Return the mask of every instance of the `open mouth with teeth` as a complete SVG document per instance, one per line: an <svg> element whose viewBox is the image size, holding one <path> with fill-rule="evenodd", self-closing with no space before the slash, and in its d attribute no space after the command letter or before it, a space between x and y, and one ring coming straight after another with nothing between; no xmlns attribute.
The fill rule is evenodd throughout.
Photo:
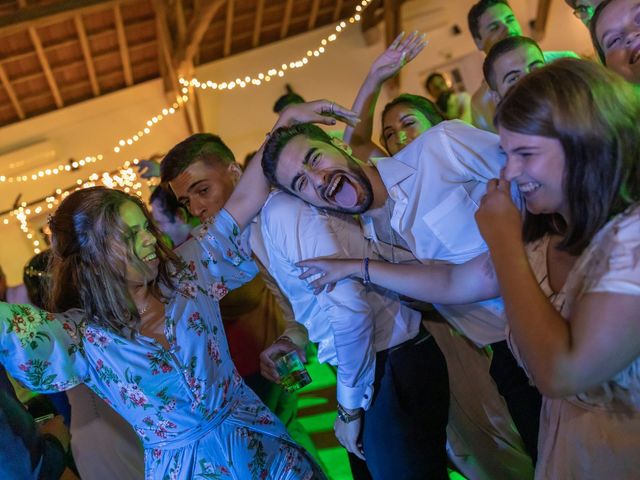
<svg viewBox="0 0 640 480"><path fill-rule="evenodd" d="M344 208L352 208L357 205L358 197L358 193L354 185L346 175L338 173L333 176L328 186L325 190L324 195L325 199Z"/></svg>
<svg viewBox="0 0 640 480"><path fill-rule="evenodd" d="M150 262L156 259L157 257L156 253L154 252L152 252L141 259L145 262Z"/></svg>
<svg viewBox="0 0 640 480"><path fill-rule="evenodd" d="M530 195L536 192L541 186L541 184L534 182L529 182L527 183L518 185L519 190L524 196Z"/></svg>

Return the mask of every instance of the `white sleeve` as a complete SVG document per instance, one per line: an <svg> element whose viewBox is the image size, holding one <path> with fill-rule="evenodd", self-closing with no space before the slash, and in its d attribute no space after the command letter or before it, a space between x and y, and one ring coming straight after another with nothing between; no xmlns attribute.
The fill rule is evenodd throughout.
<svg viewBox="0 0 640 480"><path fill-rule="evenodd" d="M505 165L506 158L499 145L499 137L494 134L471 126L461 121L452 121L443 123L443 127L439 132L442 151L449 152L448 156L453 162L459 173L465 179L486 182L491 179L499 177L501 168Z"/></svg>
<svg viewBox="0 0 640 480"><path fill-rule="evenodd" d="M375 369L374 329L373 316L364 287L360 282L350 279L342 280L331 293L324 292L316 296L306 282L297 278L303 271L294 264L301 260L319 257L345 258L347 255L328 215L286 194L280 194L280 198L273 198L262 211L263 228L270 233L264 237L272 259L271 250L277 251L281 260L287 263L286 267L271 262L271 269L282 290L289 296L298 321L328 323L330 334L333 338L338 367L337 380L337 401L346 408L368 408L372 398ZM314 318L300 318L310 314ZM359 227L354 223L354 227L359 231Z"/></svg>

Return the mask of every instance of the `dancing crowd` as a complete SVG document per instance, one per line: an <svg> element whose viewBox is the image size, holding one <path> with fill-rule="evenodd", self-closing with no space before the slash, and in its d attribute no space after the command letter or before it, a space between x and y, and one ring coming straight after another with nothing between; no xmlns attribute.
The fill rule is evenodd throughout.
<svg viewBox="0 0 640 480"><path fill-rule="evenodd" d="M400 35L373 63L350 109L325 99L308 102L290 90L273 107L278 117L259 149L241 166L218 134L191 135L157 160L142 161L141 175L161 178L147 205L137 197L101 186L78 190L65 198L50 219L51 249L24 267L28 298L21 299L0 283L0 370L0 389L0 469L3 478L164 479L325 479L325 469L309 436L297 419L297 394L281 387L276 360L294 350L304 360L315 343L319 361L333 366L337 375L335 437L347 449L354 479L447 479L453 470L469 479L638 479L640 468L640 13L640 0L565 0L589 30L598 59L582 59L572 52L547 52L526 36L506 0L479 0L468 13L469 30L478 49L486 53L481 87L472 95L454 90L443 73L433 72L424 84L431 98L405 91L383 107L380 120L374 117L382 86L409 62L419 62L426 38L418 32ZM15 396L17 384L61 402L58 393L66 391L72 420L68 430L61 416L36 424ZM340 135L322 128L343 123ZM380 122L380 138L373 138L374 123Z"/></svg>

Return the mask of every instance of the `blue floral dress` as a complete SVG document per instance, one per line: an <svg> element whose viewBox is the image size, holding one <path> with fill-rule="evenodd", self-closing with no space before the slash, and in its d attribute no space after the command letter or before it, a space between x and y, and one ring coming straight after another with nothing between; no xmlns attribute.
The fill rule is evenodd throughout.
<svg viewBox="0 0 640 480"><path fill-rule="evenodd" d="M83 311L75 310L55 315L29 306L0 303L0 360L14 376L34 391L48 392L65 390L84 382L106 401L134 427L145 448L146 479L298 479L325 478L306 452L292 442L284 427L243 382L231 361L217 302L229 291L250 280L257 272L255 265L241 247L238 226L224 209L218 216L195 231L194 238L176 250L187 266L174 274L176 288L165 307L165 335L170 347L166 349L157 341L139 334L129 340L108 330L87 324Z"/></svg>

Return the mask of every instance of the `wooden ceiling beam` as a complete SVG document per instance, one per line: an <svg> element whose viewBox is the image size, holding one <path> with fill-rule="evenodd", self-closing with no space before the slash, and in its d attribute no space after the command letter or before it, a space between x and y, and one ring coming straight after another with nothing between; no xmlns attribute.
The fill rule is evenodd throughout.
<svg viewBox="0 0 640 480"><path fill-rule="evenodd" d="M168 22L168 6L166 0L154 0L153 4L156 14L156 27L159 46L159 58L160 70L163 74L163 79L165 92L171 92L175 95L179 93L179 88L177 74L174 67L174 46Z"/></svg>
<svg viewBox="0 0 640 480"><path fill-rule="evenodd" d="M261 30L261 38L266 31L280 30L281 35L283 23L279 20L274 23L265 23L264 20L267 16L267 12L271 13L277 9L267 5L265 8L265 15L263 15L263 22ZM291 16L289 20L289 26L296 24L306 23L308 20L308 12L297 16ZM241 23L251 19L255 18L254 12L238 14L234 17L236 23ZM224 20L220 19L215 19L212 23L208 32L214 31L222 31L224 28ZM241 38L243 39L252 37L253 31L243 31L233 35L234 40ZM329 14L332 14L334 7L329 5L328 7L320 7L318 17ZM211 44L211 35L205 35ZM224 36L219 37L223 43ZM285 35L289 32L287 28Z"/></svg>
<svg viewBox="0 0 640 480"><path fill-rule="evenodd" d="M13 89L9 79L3 67L0 64L0 79L5 90L19 118L22 120L26 118L25 114L15 93Z"/></svg>
<svg viewBox="0 0 640 480"><path fill-rule="evenodd" d="M54 74L61 73L67 70L81 66L86 67L86 64L83 57L83 59L69 62L52 67L50 68ZM43 76L43 72L37 72L17 77L15 77L11 80L13 85L30 81L37 79ZM94 65L98 62L105 60L111 57L119 56L119 51L111 51L98 54L93 56ZM156 39L133 45L128 48L131 52L139 49L148 48L157 44ZM102 79L102 74L100 76Z"/></svg>
<svg viewBox="0 0 640 480"><path fill-rule="evenodd" d="M56 82L45 54L39 37L35 28L31 26L28 30L30 37L36 51L41 67L43 70L52 95L55 103L58 108L62 108L64 104Z"/></svg>
<svg viewBox="0 0 640 480"><path fill-rule="evenodd" d="M45 53L48 54L59 49L68 48L77 45L78 39L73 37L54 43L49 44L43 47ZM31 48L30 50L15 54L0 60L0 63L6 64L7 63L28 59L36 54ZM100 39L104 37L109 37L113 35L113 29L105 29L100 31L91 33L92 34L87 33L87 37L89 41ZM155 22L155 16L154 18L141 20L136 22L129 23L128 28L132 29L143 28ZM131 51L138 47L141 44L129 45L129 50ZM154 33L153 40L144 43L151 43L155 42L155 35Z"/></svg>
<svg viewBox="0 0 640 480"><path fill-rule="evenodd" d="M233 30L234 10L234 4L235 0L227 0L226 18L225 25L225 31L223 53L224 58L229 55L231 51L231 43Z"/></svg>
<svg viewBox="0 0 640 480"><path fill-rule="evenodd" d="M100 96L100 89L96 74L92 56L88 39L81 16L79 15L75 15L74 20L85 62L87 71L91 85L92 91L94 96Z"/></svg>
<svg viewBox="0 0 640 480"><path fill-rule="evenodd" d="M337 0L333 14L333 19L332 19L334 22L340 19L341 13L343 6L343 0Z"/></svg>
<svg viewBox="0 0 640 480"><path fill-rule="evenodd" d="M187 28L185 15L182 0L174 0L175 21L176 33L176 41L177 45L182 45L186 44Z"/></svg>
<svg viewBox="0 0 640 480"><path fill-rule="evenodd" d="M256 10L254 28L252 40L252 47L255 48L259 46L260 42L260 35L262 26L262 22L264 10L264 0L256 0L258 1Z"/></svg>
<svg viewBox="0 0 640 480"><path fill-rule="evenodd" d="M320 0L313 0L311 10L307 27L310 30L314 28L316 24L320 4Z"/></svg>
<svg viewBox="0 0 640 480"><path fill-rule="evenodd" d="M117 3L114 7L114 11L115 23L120 53L124 74L125 82L127 86L133 85L133 78L126 35L120 7Z"/></svg>
<svg viewBox="0 0 640 480"><path fill-rule="evenodd" d="M201 44L201 48L215 48L224 44L224 39L217 38ZM277 30L281 28L281 23L275 23L273 24L263 24L262 31L263 33L274 30ZM234 35L234 40L243 40L252 36L252 32L245 31ZM291 24L301 23L308 19L308 15L304 14L291 18ZM328 9L324 8L320 8L320 14L325 14L333 11L333 6ZM240 21L244 16L244 15L236 17Z"/></svg>
<svg viewBox="0 0 640 480"><path fill-rule="evenodd" d="M118 4L129 3L140 0L65 0L57 2L40 5L31 5L21 9L12 14L0 17L0 35L7 35L12 33L21 32L30 27L37 28L72 19L74 15L78 14L82 15L112 8Z"/></svg>
<svg viewBox="0 0 640 480"><path fill-rule="evenodd" d="M187 36L185 45L179 45L174 56L174 64L180 70L185 69L184 64L192 64L201 42L214 17L227 0L213 0L202 6L202 2L198 2L192 18L187 28ZM230 14L233 16L233 7ZM228 0L231 4L233 0ZM227 8L227 17L229 12Z"/></svg>
<svg viewBox="0 0 640 480"><path fill-rule="evenodd" d="M90 82L86 79L81 81L77 82L61 87L61 91L66 93L67 92L75 90L79 88L90 88ZM123 73L121 68L117 68L115 70L104 72L101 76L101 78L105 83L115 78L123 78ZM33 95L24 97L21 99L21 103L35 103L33 102L44 100L49 97L50 93L46 92L44 93L40 93ZM144 68L152 64L156 64L156 60L152 59L136 64L135 68Z"/></svg>
<svg viewBox="0 0 640 480"><path fill-rule="evenodd" d="M293 7L293 0L287 0L285 8L284 16L280 33L280 38L286 38L290 24Z"/></svg>

